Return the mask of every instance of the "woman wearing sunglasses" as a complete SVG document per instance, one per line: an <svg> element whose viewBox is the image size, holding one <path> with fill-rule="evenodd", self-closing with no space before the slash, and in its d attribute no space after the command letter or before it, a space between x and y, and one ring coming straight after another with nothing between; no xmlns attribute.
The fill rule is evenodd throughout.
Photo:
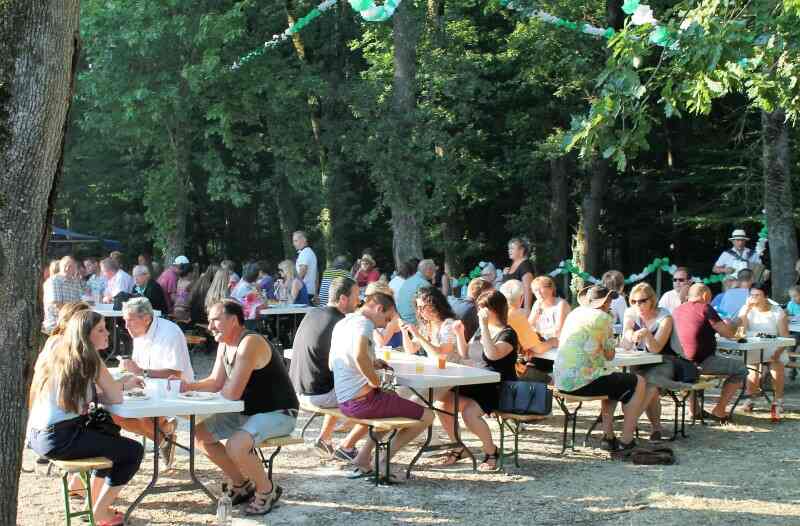
<svg viewBox="0 0 800 526"><path fill-rule="evenodd" d="M663 361L657 364L632 367L632 372L645 378L646 384L644 408L652 428L650 440L662 440L660 393L660 388L680 388L680 384L676 385L675 376L674 360L677 355L670 343L673 327L673 320L668 310L657 307L655 290L648 284L643 282L634 286L630 293L630 307L625 311L623 329L623 346L628 349L633 348L643 351L662 355Z"/></svg>

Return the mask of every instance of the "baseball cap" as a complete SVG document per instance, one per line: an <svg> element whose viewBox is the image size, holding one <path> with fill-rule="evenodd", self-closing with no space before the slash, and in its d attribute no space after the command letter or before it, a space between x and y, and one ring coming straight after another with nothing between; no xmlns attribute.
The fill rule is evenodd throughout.
<svg viewBox="0 0 800 526"><path fill-rule="evenodd" d="M173 263L175 265L188 264L190 263L189 259L185 256L183 255L179 255L181 256L176 257Z"/></svg>

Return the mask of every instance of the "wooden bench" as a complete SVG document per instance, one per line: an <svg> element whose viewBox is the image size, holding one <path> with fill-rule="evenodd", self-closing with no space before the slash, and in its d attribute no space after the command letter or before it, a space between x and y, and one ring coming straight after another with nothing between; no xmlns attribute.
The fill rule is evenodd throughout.
<svg viewBox="0 0 800 526"><path fill-rule="evenodd" d="M195 351L196 346L204 345L207 343L207 339L205 336L189 333L184 333L185 339L190 351Z"/></svg>
<svg viewBox="0 0 800 526"><path fill-rule="evenodd" d="M113 465L112 461L104 457L89 458L69 460L51 460L51 464L63 471L62 480L62 484L65 503L66 519L67 526L71 526L72 518L86 516L91 526L95 525L92 507L91 484L89 473L94 470L105 469L110 469ZM70 506L69 487L68 476L73 473L78 473L86 491L86 509L72 513Z"/></svg>
<svg viewBox="0 0 800 526"><path fill-rule="evenodd" d="M561 392L557 389L553 389L553 394L564 414L562 445L561 455L567 450L567 440L569 423L572 422L571 443L571 447L574 452L575 449L575 442L576 426L578 413L584 402L595 401L601 401L609 399L606 395L594 396L578 396ZM567 405L569 403L578 403L573 412L570 410Z"/></svg>
<svg viewBox="0 0 800 526"><path fill-rule="evenodd" d="M419 420L398 417L377 419L359 419L346 416L337 408L322 408L301 400L299 409L313 414L304 426L301 435L301 439L309 425L317 416L326 415L347 420L356 424L367 426L370 438L375 444L374 458L375 486L379 485L381 481L378 468L381 451L385 451L386 471L389 473L391 441L399 430L421 424ZM376 433L389 433L382 437L376 435ZM384 483L391 484L388 478Z"/></svg>
<svg viewBox="0 0 800 526"><path fill-rule="evenodd" d="M679 430L678 427L680 422L680 434L683 438L687 438L685 431L686 407L688 399L695 393L700 399L699 415L699 419L703 425L704 398L705 390L716 387L723 377L707 376L701 376L698 381L685 389L679 390L662 389L662 393L670 397L674 404L674 425L673 434L669 441L675 441L678 437ZM696 419L693 411L692 421Z"/></svg>
<svg viewBox="0 0 800 526"><path fill-rule="evenodd" d="M305 442L302 438L286 435L284 436L269 438L258 444L254 448L257 452L264 466L267 470L267 477L270 482L272 482L273 463L276 457L284 446L302 444ZM274 452L267 459L262 451L262 448L275 448Z"/></svg>
<svg viewBox="0 0 800 526"><path fill-rule="evenodd" d="M500 442L498 451L499 455L498 460L498 468L502 468L505 455L504 446L505 430L508 429L514 438L514 444L513 453L515 466L519 468L518 455L518 448L519 434L521 430L521 424L526 423L540 421L548 417L550 415L522 415L496 411L492 414L497 420L500 430Z"/></svg>

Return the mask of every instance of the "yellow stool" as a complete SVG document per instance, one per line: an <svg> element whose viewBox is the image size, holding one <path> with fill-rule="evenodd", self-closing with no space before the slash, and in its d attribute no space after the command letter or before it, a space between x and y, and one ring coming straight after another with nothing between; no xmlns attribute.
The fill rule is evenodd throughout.
<svg viewBox="0 0 800 526"><path fill-rule="evenodd" d="M92 507L91 486L89 473L93 470L111 468L113 464L110 460L104 457L89 458L70 460L51 460L51 463L63 471L62 482L65 502L66 518L66 525L71 526L72 517L88 516L90 526L95 526ZM70 508L69 488L68 477L70 473L78 473L86 489L86 501L87 509L80 511L72 512Z"/></svg>

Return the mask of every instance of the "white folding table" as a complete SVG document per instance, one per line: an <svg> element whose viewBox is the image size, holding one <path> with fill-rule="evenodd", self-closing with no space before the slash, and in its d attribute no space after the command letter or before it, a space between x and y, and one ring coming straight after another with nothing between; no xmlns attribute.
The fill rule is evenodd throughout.
<svg viewBox="0 0 800 526"><path fill-rule="evenodd" d="M615 355L614 359L606 362L608 366L625 368L633 366L646 365L661 363L663 360L661 354L639 351L627 350L620 347L615 349ZM537 354L533 357L554 361L557 356L557 349L551 349L542 354Z"/></svg>
<svg viewBox="0 0 800 526"><path fill-rule="evenodd" d="M107 408L111 413L124 418L149 418L153 420L155 440L153 458L153 474L151 480L147 486L128 508L123 521L127 524L130 516L138 504L149 494L177 488L183 489L200 488L215 504L217 499L198 479L195 472L195 415L209 415L219 413L232 413L244 411L244 401L230 401L219 395L215 399L207 400L166 399L126 400L119 404L108 405ZM188 416L190 425L189 434L189 474L192 482L155 488L159 475L159 434L158 421L159 417L172 417L175 416Z"/></svg>
<svg viewBox="0 0 800 526"><path fill-rule="evenodd" d="M280 304L258 310L259 318L264 324L265 329L270 317L274 317L275 323L275 336L279 343L281 338L280 327L281 316L291 316L292 320L294 333L296 333L298 325L298 318L301 318L315 307L300 305L278 305Z"/></svg>

